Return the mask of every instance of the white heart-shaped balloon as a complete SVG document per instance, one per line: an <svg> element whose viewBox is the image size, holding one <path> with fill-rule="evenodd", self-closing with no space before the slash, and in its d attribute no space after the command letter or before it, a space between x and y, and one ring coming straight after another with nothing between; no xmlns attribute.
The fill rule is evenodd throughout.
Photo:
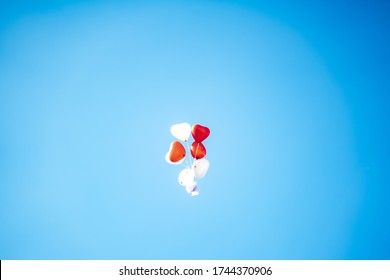
<svg viewBox="0 0 390 280"><path fill-rule="evenodd" d="M195 177L199 178L199 179L203 178L206 174L208 170L209 166L209 162L207 159L203 158L201 159L199 159L194 162L193 165L192 169L193 169Z"/></svg>
<svg viewBox="0 0 390 280"><path fill-rule="evenodd" d="M194 174L193 170L189 168L185 168L180 172L178 177L178 181L180 185L185 186L192 184L192 183L194 179Z"/></svg>
<svg viewBox="0 0 390 280"><path fill-rule="evenodd" d="M191 134L191 128L190 124L186 123L181 123L179 124L175 124L171 126L170 130L173 136L178 139L182 141L183 141L187 142Z"/></svg>

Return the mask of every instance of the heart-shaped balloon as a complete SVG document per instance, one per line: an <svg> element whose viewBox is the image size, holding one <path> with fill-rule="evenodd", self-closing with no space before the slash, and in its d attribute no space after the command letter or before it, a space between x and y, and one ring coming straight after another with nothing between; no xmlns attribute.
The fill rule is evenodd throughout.
<svg viewBox="0 0 390 280"><path fill-rule="evenodd" d="M210 129L204 126L197 124L195 124L192 128L192 135L195 141L200 143L201 142L205 140L210 134Z"/></svg>
<svg viewBox="0 0 390 280"><path fill-rule="evenodd" d="M186 142L189 138L191 134L191 126L187 123L181 123L179 124L175 124L171 126L170 130L172 135L176 138L182 141L184 141Z"/></svg>
<svg viewBox="0 0 390 280"><path fill-rule="evenodd" d="M206 154L206 150L205 146L201 143L199 143L195 141L195 142L192 143L190 150L191 154L193 158L199 159L203 158Z"/></svg>
<svg viewBox="0 0 390 280"><path fill-rule="evenodd" d="M170 149L166 155L166 159L168 163L174 164L178 164L182 162L184 159L186 155L186 152L184 147L181 143L177 141L173 141L171 144Z"/></svg>
<svg viewBox="0 0 390 280"><path fill-rule="evenodd" d="M207 159L203 158L202 159L196 160L193 164L192 168L196 177L200 179L204 177L206 174L208 170L209 166L209 162Z"/></svg>
<svg viewBox="0 0 390 280"><path fill-rule="evenodd" d="M178 180L180 185L185 186L186 186L193 183L194 179L194 172L193 170L189 168L185 168L179 173Z"/></svg>

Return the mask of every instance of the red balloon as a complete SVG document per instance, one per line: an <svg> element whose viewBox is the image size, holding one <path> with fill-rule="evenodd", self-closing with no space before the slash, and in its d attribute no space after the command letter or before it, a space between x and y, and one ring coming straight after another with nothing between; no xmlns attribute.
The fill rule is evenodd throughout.
<svg viewBox="0 0 390 280"><path fill-rule="evenodd" d="M177 141L173 141L171 144L171 148L169 152L169 157L170 161L174 162L174 163L179 161L183 159L185 157L186 153L184 146L179 142Z"/></svg>
<svg viewBox="0 0 390 280"><path fill-rule="evenodd" d="M206 139L210 134L210 129L204 126L198 125L200 124L195 124L192 128L192 135L195 141L199 143L200 143Z"/></svg>
<svg viewBox="0 0 390 280"><path fill-rule="evenodd" d="M190 150L191 154L193 158L199 159L203 158L206 154L206 150L205 146L201 143L195 141L195 142L192 143Z"/></svg>

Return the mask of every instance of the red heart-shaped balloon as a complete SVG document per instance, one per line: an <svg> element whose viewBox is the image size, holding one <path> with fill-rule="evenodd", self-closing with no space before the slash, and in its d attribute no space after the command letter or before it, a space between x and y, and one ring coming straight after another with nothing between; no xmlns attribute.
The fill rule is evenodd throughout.
<svg viewBox="0 0 390 280"><path fill-rule="evenodd" d="M206 154L206 150L205 146L201 143L195 141L195 142L192 143L190 150L191 154L193 158L199 159L203 158Z"/></svg>
<svg viewBox="0 0 390 280"><path fill-rule="evenodd" d="M206 139L210 134L210 129L204 126L197 124L195 124L192 128L192 135L195 141L199 143L200 143Z"/></svg>
<svg viewBox="0 0 390 280"><path fill-rule="evenodd" d="M178 141L174 141L171 143L171 147L169 153L169 160L175 163L181 160L185 157L186 153L184 146L179 142Z"/></svg>

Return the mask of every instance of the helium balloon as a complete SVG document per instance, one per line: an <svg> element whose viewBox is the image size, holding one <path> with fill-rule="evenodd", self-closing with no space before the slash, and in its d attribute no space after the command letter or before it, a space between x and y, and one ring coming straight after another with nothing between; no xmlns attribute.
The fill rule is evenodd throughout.
<svg viewBox="0 0 390 280"><path fill-rule="evenodd" d="M181 123L179 124L175 124L171 126L170 130L172 135L176 138L182 141L186 142L189 138L191 134L191 126L187 123Z"/></svg>
<svg viewBox="0 0 390 280"><path fill-rule="evenodd" d="M179 174L178 179L180 185L185 186L192 184L194 179L194 171L192 169L188 168L185 168L187 169L183 169Z"/></svg>
<svg viewBox="0 0 390 280"><path fill-rule="evenodd" d="M190 150L191 154L193 158L199 159L203 158L206 154L206 150L205 146L201 143L199 143L195 141L195 142L192 143Z"/></svg>
<svg viewBox="0 0 390 280"><path fill-rule="evenodd" d="M192 128L192 135L195 141L200 143L206 139L210 134L210 129L204 126L198 125L200 124L195 124Z"/></svg>
<svg viewBox="0 0 390 280"><path fill-rule="evenodd" d="M199 159L194 162L193 165L192 169L193 169L195 177L199 178L199 179L203 178L206 174L208 170L209 166L209 162L207 159L203 158L201 159Z"/></svg>
<svg viewBox="0 0 390 280"><path fill-rule="evenodd" d="M170 149L167 154L166 157L167 161L170 163L181 163L182 159L183 161L186 155L186 152L184 147L181 143L177 141L173 141L171 144Z"/></svg>

